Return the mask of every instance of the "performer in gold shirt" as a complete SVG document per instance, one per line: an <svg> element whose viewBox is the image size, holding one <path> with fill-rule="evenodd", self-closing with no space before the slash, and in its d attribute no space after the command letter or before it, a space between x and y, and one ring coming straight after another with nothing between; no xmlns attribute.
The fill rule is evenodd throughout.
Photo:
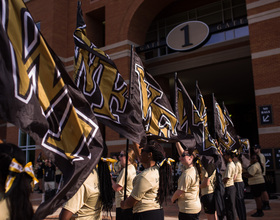
<svg viewBox="0 0 280 220"><path fill-rule="evenodd" d="M147 145L142 148L140 157L140 161L145 169L133 179L133 189L130 195L126 200L121 202L121 208L124 209L133 208L133 219L136 220L144 219L147 220L164 220L164 212L161 205L168 195L172 188L171 181L171 171L170 160L165 157L165 153L162 146L155 141L150 141Z"/></svg>
<svg viewBox="0 0 280 220"><path fill-rule="evenodd" d="M194 164L195 164L195 159L194 148L189 148L188 150L184 150L179 142L177 142L176 145L178 152L180 156L180 161L186 168L182 173L178 181L178 187L171 199L172 203L173 203L178 199L179 212L178 216L179 220L190 219L199 219L199 215L201 210L201 205L199 195L199 173L197 169Z"/></svg>
<svg viewBox="0 0 280 220"><path fill-rule="evenodd" d="M117 178L116 182L112 179L111 178L112 184L112 186L115 192L116 215L116 220L120 220L124 219L128 220L133 219L133 217L132 208L123 210L121 208L121 203L124 199L125 174L126 158L126 152L122 150L119 156L121 166L121 170L119 175ZM136 175L136 167L135 154L133 150L134 149L128 149L128 156L127 177L127 182L126 195L129 196L132 190L133 186L132 184L134 179Z"/></svg>
<svg viewBox="0 0 280 220"><path fill-rule="evenodd" d="M260 163L262 164L263 170L263 175L266 183L266 161L265 157L261 152L261 146L257 144L255 144L254 147L254 153L258 155L260 159ZM261 196L263 204L262 209L265 210L270 210L271 208L269 204L269 196L267 192L267 189L264 191L263 191ZM265 185L266 189L268 187Z"/></svg>
<svg viewBox="0 0 280 220"><path fill-rule="evenodd" d="M236 190L236 209L239 220L246 220L246 208L244 198L244 184L242 176L242 171L241 156L242 155L237 152L235 152L233 156L233 160L235 164L235 174L234 183Z"/></svg>
<svg viewBox="0 0 280 220"><path fill-rule="evenodd" d="M225 189L225 195L224 195L226 211L227 220L234 220L236 219L235 208L236 210L235 205L236 189L234 185L235 167L233 160L233 153L229 150L227 150L223 155L225 160L227 164L225 172L222 173L222 177Z"/></svg>
<svg viewBox="0 0 280 220"><path fill-rule="evenodd" d="M252 193L256 203L257 210L258 211L250 216L254 217L262 217L264 214L262 210L262 204L261 195L262 193L265 189L265 181L263 175L263 169L259 156L255 154L254 154L252 155L251 156L251 165L247 168L247 172L245 175L248 179L248 183L250 187Z"/></svg>
<svg viewBox="0 0 280 220"><path fill-rule="evenodd" d="M203 166L201 169L201 186L200 184L201 192L201 199L200 197L201 202L203 205L204 211L206 215L208 220L216 220L217 218L217 214L215 204L215 200L214 193L216 181L216 168L209 176L209 174L205 168ZM207 165L210 166L215 167L215 163L211 163Z"/></svg>

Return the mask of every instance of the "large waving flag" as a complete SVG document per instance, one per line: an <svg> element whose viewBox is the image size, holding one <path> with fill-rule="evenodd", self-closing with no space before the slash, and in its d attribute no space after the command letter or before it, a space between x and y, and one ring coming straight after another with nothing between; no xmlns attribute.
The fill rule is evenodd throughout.
<svg viewBox="0 0 280 220"><path fill-rule="evenodd" d="M206 125L207 125L207 121L204 120L207 119L206 111L202 110L203 111L197 109L185 88L179 79L175 76L175 94L177 96L176 101L175 110L180 116L183 112L185 117L178 117L185 119L181 122L181 126L187 123L189 128L183 129L186 131L190 130L195 139L197 144L196 146L198 151L200 155L208 155L210 156L219 154L216 147L214 139L211 136ZM200 95L201 103L204 103L202 95ZM186 119L189 122L185 122ZM202 109L206 107L201 107Z"/></svg>
<svg viewBox="0 0 280 220"><path fill-rule="evenodd" d="M53 212L67 200L73 196L96 165L100 158L103 148L103 143L100 131L93 113L87 101L68 75L61 62L49 47L37 28L30 14L22 1L23 0L1 0L0 24L0 39L1 43L0 56L0 117L5 120L14 124L27 133L38 143L40 143L48 157L50 157L63 173L64 179L64 183L58 194L40 205L35 214L34 219L43 219Z"/></svg>
<svg viewBox="0 0 280 220"><path fill-rule="evenodd" d="M189 137L181 132L181 129L179 123L167 97L160 86L148 72L144 70L143 64L140 58L135 51L132 54L132 66L130 87L131 95L131 99L135 105L133 106L138 106L137 110L141 114L145 130L148 137L160 140L163 140L171 142L180 140L184 145L189 146L193 145L194 141Z"/></svg>
<svg viewBox="0 0 280 220"><path fill-rule="evenodd" d="M250 144L248 139L246 138L240 138L237 134L234 128L234 126L227 109L223 102L223 110L222 110L217 101L215 97L213 96L214 113L214 117L215 131L218 137L219 146L224 150L238 151L239 154L241 154L242 160L242 165L245 169L246 168L250 165Z"/></svg>
<svg viewBox="0 0 280 220"><path fill-rule="evenodd" d="M75 82L91 105L97 119L103 124L108 126L130 140L139 144L142 138L145 137L145 133L141 119L127 97L127 85L118 70L116 66L109 56L95 46L86 36L86 26L82 16L81 3L78 1L77 22L77 27L74 33L75 49Z"/></svg>
<svg viewBox="0 0 280 220"><path fill-rule="evenodd" d="M239 148L239 141L236 134L236 137L231 134L228 129L232 122L231 120L228 120L217 101L216 100L216 99L213 95L214 113L214 119L215 131L218 137L219 146L223 148L223 150L234 150Z"/></svg>

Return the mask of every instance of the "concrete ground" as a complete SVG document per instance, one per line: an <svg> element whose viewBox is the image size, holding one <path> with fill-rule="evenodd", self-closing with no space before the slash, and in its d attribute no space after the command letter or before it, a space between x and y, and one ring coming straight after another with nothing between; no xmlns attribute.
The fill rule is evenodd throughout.
<svg viewBox="0 0 280 220"><path fill-rule="evenodd" d="M247 214L247 220L261 219L268 220L279 220L280 218L280 196L277 196L279 197L275 199L271 199L270 202L271 210L265 211L264 212L264 216L261 218L255 218L251 217L251 214L255 213L256 209L255 201L252 199L245 199L245 202ZM172 204L171 202L167 202L169 203L163 205L165 216L165 220L173 220L178 219L177 217L178 213L178 209L177 204ZM34 192L31 197L32 202L34 206L34 210L36 210L41 202L42 200L42 195L44 194L40 194L36 192ZM59 214L61 210L61 208L59 208L56 212L46 217L48 218L45 219L58 219ZM113 211L109 217L104 213L103 218L103 220L115 220L115 213L113 208ZM207 219L205 214L203 210L202 209L199 219L203 220Z"/></svg>

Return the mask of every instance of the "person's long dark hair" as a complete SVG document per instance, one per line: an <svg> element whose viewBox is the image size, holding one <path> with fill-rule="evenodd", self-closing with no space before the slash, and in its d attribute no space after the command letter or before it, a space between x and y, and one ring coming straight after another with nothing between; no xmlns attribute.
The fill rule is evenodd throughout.
<svg viewBox="0 0 280 220"><path fill-rule="evenodd" d="M150 152L152 152L152 157L154 161L158 164L159 168L159 187L157 197L157 201L158 201L160 205L165 201L165 203L167 198L172 192L172 178L171 174L172 170L171 171L171 166L169 165L165 162L160 167L159 165L165 158L165 153L162 146L157 142L153 140L149 142L147 146Z"/></svg>
<svg viewBox="0 0 280 220"><path fill-rule="evenodd" d="M109 212L112 210L113 206L114 191L113 190L111 180L110 171L108 166L107 163L100 160L98 164L98 172L99 180L100 196L102 204L102 210L108 213ZM107 156L107 151L108 153L107 147L105 144L102 156L105 157Z"/></svg>
<svg viewBox="0 0 280 220"><path fill-rule="evenodd" d="M23 220L31 220L34 214L33 208L30 199L30 195L32 191L31 184L30 186L31 179L28 174L24 173L19 173L16 178L19 178L13 183L17 185L14 186L6 197L10 214L10 220L16 220L20 219ZM23 167L26 163L25 160L25 155L21 149L17 146L13 144L7 144L0 144L0 183L1 191L5 192L5 182L7 177L9 173L9 165L14 157Z"/></svg>

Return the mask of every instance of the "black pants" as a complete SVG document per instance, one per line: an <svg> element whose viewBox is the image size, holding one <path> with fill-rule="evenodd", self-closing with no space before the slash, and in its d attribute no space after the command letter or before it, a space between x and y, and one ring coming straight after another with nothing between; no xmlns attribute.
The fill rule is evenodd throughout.
<svg viewBox="0 0 280 220"><path fill-rule="evenodd" d="M227 187L225 187L225 193L224 197L225 201L226 213L227 220L234 220L236 219L235 210L235 205L236 189L234 185L233 186Z"/></svg>
<svg viewBox="0 0 280 220"><path fill-rule="evenodd" d="M246 220L246 208L244 198L244 182L237 182L235 183L236 191L236 209L239 220Z"/></svg>
<svg viewBox="0 0 280 220"><path fill-rule="evenodd" d="M196 214L192 214L184 213L179 212L178 219L181 220L199 220L199 218L200 212Z"/></svg>
<svg viewBox="0 0 280 220"><path fill-rule="evenodd" d="M146 212L134 213L133 216L133 220L164 220L164 213L163 209L156 209L158 210L144 211Z"/></svg>
<svg viewBox="0 0 280 220"><path fill-rule="evenodd" d="M133 220L133 214L132 210L133 210L132 208L128 209L126 209L116 208L116 220Z"/></svg>

